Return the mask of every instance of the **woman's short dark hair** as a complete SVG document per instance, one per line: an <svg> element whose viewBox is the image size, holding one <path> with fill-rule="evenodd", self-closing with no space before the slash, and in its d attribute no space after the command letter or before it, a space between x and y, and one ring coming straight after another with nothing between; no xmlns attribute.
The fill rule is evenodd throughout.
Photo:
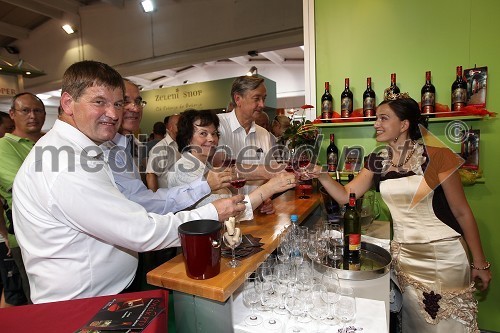
<svg viewBox="0 0 500 333"><path fill-rule="evenodd" d="M410 98L398 98L391 100L385 100L378 105L380 106L385 104L388 105L391 109L401 121L405 120L409 120L409 127L408 132L411 140L419 140L422 136L419 125L423 125L427 129L427 124L425 116L421 116L420 109L418 103L414 99Z"/></svg>
<svg viewBox="0 0 500 333"><path fill-rule="evenodd" d="M202 110L188 109L180 114L177 126L178 128L178 133L176 139L177 144L179 152L188 151L190 150L189 146L192 138L194 134L194 123L199 120L200 122L198 126L202 126L205 127L210 125L214 125L217 131L219 126L219 119L217 115L209 110Z"/></svg>

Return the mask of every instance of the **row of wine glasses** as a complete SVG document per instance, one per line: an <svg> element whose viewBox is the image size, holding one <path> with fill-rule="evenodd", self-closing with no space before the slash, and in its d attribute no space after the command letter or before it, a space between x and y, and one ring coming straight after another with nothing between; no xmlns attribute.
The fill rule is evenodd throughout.
<svg viewBox="0 0 500 333"><path fill-rule="evenodd" d="M270 257L260 265L256 272L246 276L243 293L243 299L246 305L250 307L251 313L245 319L245 323L251 326L262 325L268 330L280 330L286 325L286 332L294 332L298 333L306 331L306 325L314 320L316 325L307 325L307 327L316 326L315 331L320 333L322 326L338 325L342 321L344 330L346 323L353 320L356 312L355 301L352 288L340 286L338 277L334 270L330 268L316 277L310 264L306 262L297 265L290 261L283 263L278 261L276 257ZM293 320L287 325L279 315L290 314ZM258 313L263 311L267 313L266 320Z"/></svg>

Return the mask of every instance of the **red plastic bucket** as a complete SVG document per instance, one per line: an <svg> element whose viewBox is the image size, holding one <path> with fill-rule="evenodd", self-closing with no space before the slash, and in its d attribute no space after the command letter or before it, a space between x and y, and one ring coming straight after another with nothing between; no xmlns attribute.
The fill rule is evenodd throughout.
<svg viewBox="0 0 500 333"><path fill-rule="evenodd" d="M178 228L178 232L182 247L187 276L198 280L208 279L217 275L220 271L221 249L221 223L213 220L196 220L181 224Z"/></svg>

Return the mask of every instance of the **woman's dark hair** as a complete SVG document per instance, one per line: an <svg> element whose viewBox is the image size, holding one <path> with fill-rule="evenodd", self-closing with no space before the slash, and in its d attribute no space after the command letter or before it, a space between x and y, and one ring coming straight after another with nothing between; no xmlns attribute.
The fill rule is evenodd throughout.
<svg viewBox="0 0 500 333"><path fill-rule="evenodd" d="M194 134L194 123L199 120L201 122L197 125L205 127L210 125L214 125L217 131L219 126L219 119L216 114L209 110L202 110L188 109L180 114L177 126L178 128L178 133L176 139L177 144L179 152L188 151L190 150L189 146L192 138Z"/></svg>
<svg viewBox="0 0 500 333"><path fill-rule="evenodd" d="M425 116L421 116L420 109L418 103L414 99L410 98L398 98L391 100L385 100L378 105L380 106L385 104L388 105L391 109L401 121L405 120L409 120L409 127L408 132L411 140L419 140L422 136L419 125L423 125L427 129L427 120Z"/></svg>

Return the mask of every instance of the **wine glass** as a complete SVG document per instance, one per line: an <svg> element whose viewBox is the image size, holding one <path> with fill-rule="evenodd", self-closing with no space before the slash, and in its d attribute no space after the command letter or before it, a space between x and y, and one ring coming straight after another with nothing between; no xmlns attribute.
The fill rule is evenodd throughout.
<svg viewBox="0 0 500 333"><path fill-rule="evenodd" d="M272 276L268 276L266 280L260 282L260 290L261 302L263 306L267 309L272 311L277 308L280 304L281 294L277 290L278 286L278 278L274 275L270 275ZM279 330L282 325L281 321L274 317L270 317L264 321L264 327L269 330Z"/></svg>
<svg viewBox="0 0 500 333"><path fill-rule="evenodd" d="M346 324L354 319L356 314L356 301L354 295L353 289L349 287L341 287L340 290L340 298L336 305L335 312L336 316L339 318L343 325L342 332L347 333Z"/></svg>
<svg viewBox="0 0 500 333"><path fill-rule="evenodd" d="M299 175L300 174L301 175L305 173L311 161L310 153L306 150L306 151L301 152L298 158ZM302 190L302 195L299 196L299 199L308 199L311 197L308 195L306 195L305 191L311 187L313 187L305 182L307 181L300 181L300 183L298 187Z"/></svg>
<svg viewBox="0 0 500 333"><path fill-rule="evenodd" d="M230 184L236 189L238 194L243 194L241 193L241 189L246 183L246 178L237 170L236 169L231 179Z"/></svg>
<svg viewBox="0 0 500 333"><path fill-rule="evenodd" d="M227 266L234 268L235 268L241 265L240 261L236 260L235 251L236 247L240 245L242 241L242 236L241 232L239 228L235 227L234 234L232 237L227 231L227 228L224 224L224 229L225 231L223 237L224 244L231 249L232 257L232 258L228 263L227 261ZM236 226L240 225L238 224L240 223L236 222Z"/></svg>
<svg viewBox="0 0 500 333"><path fill-rule="evenodd" d="M328 303L324 302L323 295L328 292L326 287L322 284L315 284L312 288L308 298L307 297L308 303L308 312L309 316L315 320L317 324L315 332L320 333L320 327L321 321L325 320L329 314Z"/></svg>
<svg viewBox="0 0 500 333"><path fill-rule="evenodd" d="M343 257L342 253L343 249L343 242L342 229L341 225L337 224L330 224L328 233L330 237L330 248L328 252L328 256L333 262L333 266L336 267L338 262L339 264Z"/></svg>
<svg viewBox="0 0 500 333"><path fill-rule="evenodd" d="M274 269L275 275L277 279L276 289L275 290L279 293L280 297L280 301L278 305L274 310L275 313L283 315L288 313L285 307L284 298L288 290L288 284L290 281L290 265L288 264L281 263L276 265Z"/></svg>
<svg viewBox="0 0 500 333"><path fill-rule="evenodd" d="M291 316L295 318L295 322L288 328L287 332L299 333L307 331L302 327L298 325L298 317L304 312L306 304L306 297L296 292L290 293L290 290L288 295L285 300L285 307L289 312ZM296 285L300 284L300 282L293 283ZM289 282L289 289L294 287L291 287Z"/></svg>
<svg viewBox="0 0 500 333"><path fill-rule="evenodd" d="M257 281L258 282L256 277L250 273L246 273L246 278L244 283L243 298L244 304L248 304L251 310L251 314L246 317L244 321L247 325L254 326L261 324L263 321L263 317L255 313L255 305L260 302L260 295L255 285Z"/></svg>
<svg viewBox="0 0 500 333"><path fill-rule="evenodd" d="M333 268L327 268L323 274L321 280L323 284L327 289L327 294L322 294L323 299L329 306L328 315L325 322L329 325L335 325L338 323L334 315L333 310L334 305L339 301L340 297L340 286L338 276L336 272L335 272Z"/></svg>

